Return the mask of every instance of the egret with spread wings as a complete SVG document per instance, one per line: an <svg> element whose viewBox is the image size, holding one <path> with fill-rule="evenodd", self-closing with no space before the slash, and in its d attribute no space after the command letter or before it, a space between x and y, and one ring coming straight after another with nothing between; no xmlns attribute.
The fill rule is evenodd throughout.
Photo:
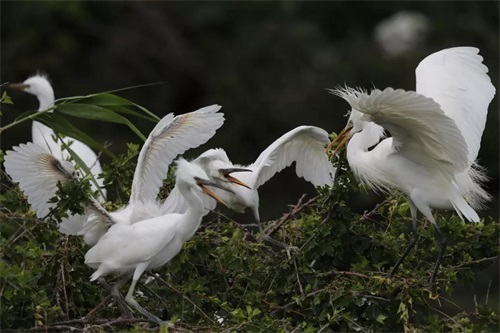
<svg viewBox="0 0 500 333"><path fill-rule="evenodd" d="M76 139L69 137L58 138L53 130L49 127L36 120L32 121L32 142L46 148L57 160L67 160L71 159L71 154L63 147L68 146L76 153L89 169L99 188L99 201L104 201L106 198L106 191L103 185L103 179L98 177L102 172L102 168L98 158L94 151L84 143ZM54 107L54 91L48 79L45 75L37 74L30 77L21 83L9 84L10 88L17 89L36 96L39 102L38 112L48 110ZM68 218L63 218L60 227L62 233L73 233L81 229L86 219L86 215L74 214L68 214ZM98 190L97 186L91 181L91 188L94 192Z"/></svg>
<svg viewBox="0 0 500 333"><path fill-rule="evenodd" d="M183 159L177 159L176 186L187 203L187 209L183 214L173 213L150 218L132 224L120 223L114 224L107 232L85 255L85 263L96 270L91 277L91 281L101 278L110 273L114 273L123 276L112 289L115 299L122 303L118 289L132 277L132 281L125 299L126 303L151 320L161 325L163 321L139 305L133 296L136 284L144 272L163 266L178 254L186 241L192 238L199 226L204 214L203 202L199 197L207 195L221 203L225 203L206 187L211 186L227 189L209 180L205 172L198 166Z"/></svg>
<svg viewBox="0 0 500 333"><path fill-rule="evenodd" d="M224 121L223 113L217 112L222 108L218 105L212 105L200 109L196 111L176 116L171 113L162 118L150 133L139 154L138 161L134 175L129 203L125 208L109 213L110 218L104 218L99 214L89 214L84 225L79 228L71 230L68 234L82 234L87 244L94 245L109 227L109 222L130 224L142 220L163 214L157 201L157 197L163 180L167 174L169 165L177 155L184 153L188 149L197 147L209 140L222 125ZM72 163L52 157L47 147L31 143L12 148L15 150L6 152L4 166L14 182L18 182L20 187L28 197L28 202L33 206L39 218L45 217L56 204L47 202L56 194L58 181L67 181L67 172L61 172L63 166L68 170L72 170ZM69 228L63 228L64 233Z"/></svg>
<svg viewBox="0 0 500 333"><path fill-rule="evenodd" d="M178 162L177 186L187 205L184 215L163 213L156 199L169 165L176 156L209 140L224 121L223 113L218 113L221 107L217 105L212 105L193 112L177 116L167 115L153 129L140 152L134 176L129 203L124 209L109 213L92 197L84 204L85 212L89 217L84 228L77 233L83 234L86 242L91 245L96 245L86 254L86 262L92 267L99 268L91 279L99 279L102 284L108 285L102 277L112 271L123 272L134 272L133 282L125 300L132 307L154 321L160 321L136 303L133 297L133 291L138 279L146 269L151 269L161 266L178 253L183 242L192 237L203 215L204 207L199 195L193 202L191 190L200 189L213 198L219 199L204 186L221 186L208 181L205 173L198 165L190 166L188 162ZM55 158L46 147L29 142L6 152L4 164L7 172L26 194L29 202L36 211L38 217L45 217L56 204L47 202L56 194L58 182L81 181L71 162ZM127 308L118 290L131 277L127 275L110 289L122 312L127 313ZM154 243L149 228L153 234L158 233ZM116 251L111 250L110 243L117 246ZM127 239L126 243L120 243L122 239Z"/></svg>
<svg viewBox="0 0 500 333"><path fill-rule="evenodd" d="M236 165L231 162L223 149L210 149L192 161L201 166L212 180L220 184L224 184L235 193L215 191L232 210L242 213L248 206L252 211L254 217L258 224L259 230L264 240L286 248L286 244L275 240L265 233L260 222L258 188L279 172L295 162L297 176L302 177L316 186L332 186L335 170L324 150L325 145L329 143L328 133L319 127L311 126L299 126L283 135L262 152L254 163L247 166ZM184 211L182 197L178 194L175 187L170 196L166 199L162 209L166 211ZM237 177L231 176L235 172L239 172Z"/></svg>
<svg viewBox="0 0 500 333"><path fill-rule="evenodd" d="M447 242L431 212L431 208L444 209L454 209L460 217L476 223L480 220L476 212L491 196L480 186L486 178L483 169L475 164L486 120L488 106L495 94L495 89L487 73L488 69L483 63L478 49L471 47L458 47L440 51L430 55L420 62L416 70L416 92L389 88L382 91L377 89L369 93L360 89L344 88L333 89L332 93L345 99L352 108L347 127L342 131L334 142L339 142L336 152L347 142L347 160L353 172L360 181L373 188L385 191L396 189L406 194L409 201L413 227L413 238L401 257L389 274L394 274L418 239L416 218L418 210L432 223L440 240L440 249L430 281L433 286ZM384 138L384 129L390 132L392 137Z"/></svg>

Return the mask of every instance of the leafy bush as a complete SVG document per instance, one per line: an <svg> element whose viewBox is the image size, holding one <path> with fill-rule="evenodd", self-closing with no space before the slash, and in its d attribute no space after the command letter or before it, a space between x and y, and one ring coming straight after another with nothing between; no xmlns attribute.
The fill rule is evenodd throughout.
<svg viewBox="0 0 500 333"><path fill-rule="evenodd" d="M454 303L452 298L457 285L473 283L480 272L498 260L499 222L488 218L477 224L463 222L453 213L436 213L436 219L450 242L438 275L438 294L432 293L428 282L439 248L434 231L426 220L419 220L420 239L395 276L389 280L388 273L408 244L410 219L407 200L395 192L369 211L359 215L350 209L350 196L360 189L348 170L342 167L334 187L318 189L317 196L310 198L302 197L279 219L268 223L268 230L276 239L295 246L296 250L290 252L264 244L257 233L237 221L240 215L225 216L227 210L223 208L207 216L193 239L185 244L183 251L164 267L143 277L136 290L136 299L153 314L176 323L170 331L229 332L324 332L435 331L458 332L497 331L499 325L498 310L487 301L465 309ZM106 289L88 280L93 270L84 264L84 255L88 248L79 237L61 235L56 224L65 208L75 210L90 192L90 186L63 186L59 188L60 201L57 208L43 220L37 218L17 186L2 172L0 200L0 239L2 259L0 266L1 327L3 331L83 331L87 332L160 330L157 326L140 317L132 318L123 317ZM130 144L126 153L114 157L103 169L108 193L117 200L104 205L113 211L127 202L139 146ZM160 196L165 196L174 184L171 171ZM475 296L466 301L473 305Z"/></svg>

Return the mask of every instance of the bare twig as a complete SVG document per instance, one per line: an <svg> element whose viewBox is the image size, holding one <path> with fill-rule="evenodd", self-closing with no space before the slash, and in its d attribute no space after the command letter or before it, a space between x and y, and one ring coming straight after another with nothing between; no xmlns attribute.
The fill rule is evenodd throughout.
<svg viewBox="0 0 500 333"><path fill-rule="evenodd" d="M171 284L163 279L159 276L155 276L155 280L156 279L163 283L172 290L180 295L186 300L201 314L211 323L213 324L214 322L215 321L211 318L197 305L188 297L183 293L177 289Z"/></svg>
<svg viewBox="0 0 500 333"><path fill-rule="evenodd" d="M101 308L109 301L112 296L113 295L109 294L95 307L85 315L82 319L87 321L91 319L96 312Z"/></svg>
<svg viewBox="0 0 500 333"><path fill-rule="evenodd" d="M485 303L487 306L489 298L489 294L491 286L492 281L490 278L486 294Z"/></svg>
<svg viewBox="0 0 500 333"><path fill-rule="evenodd" d="M304 203L303 201L307 194L303 194L295 205L291 205L291 209L279 219L270 224L265 230L266 234L271 235L277 230L284 224L289 221L307 207L311 207L317 201L317 196L311 199Z"/></svg>
<svg viewBox="0 0 500 333"><path fill-rule="evenodd" d="M293 261L295 269L297 281L301 295L304 296L304 291L300 280L299 273L296 261L296 258L294 257Z"/></svg>
<svg viewBox="0 0 500 333"><path fill-rule="evenodd" d="M499 256L494 256L496 257L488 257L477 260L465 262L459 265L451 267L454 269L455 269L466 266L476 264L487 261L491 261L495 260L499 258Z"/></svg>

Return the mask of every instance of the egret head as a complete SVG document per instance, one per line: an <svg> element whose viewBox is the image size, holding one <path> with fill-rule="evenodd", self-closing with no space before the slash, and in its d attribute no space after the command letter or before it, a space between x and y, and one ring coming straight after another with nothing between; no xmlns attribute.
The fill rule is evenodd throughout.
<svg viewBox="0 0 500 333"><path fill-rule="evenodd" d="M196 161L206 172L211 179L217 182L222 183L232 183L251 189L248 185L242 181L230 175L235 172L251 172L250 169L227 167L232 165L226 153L223 149L218 148L216 149L211 149L205 152L198 157Z"/></svg>
<svg viewBox="0 0 500 333"><path fill-rule="evenodd" d="M54 99L54 92L46 76L39 74L37 74L31 77L30 77L23 82L19 83L10 84L9 87L12 88L22 90L26 92L36 96L40 98L41 96Z"/></svg>
<svg viewBox="0 0 500 333"><path fill-rule="evenodd" d="M190 189L208 195L220 203L226 205L217 195L210 190L207 186L211 186L216 187L229 192L233 193L232 191L212 181L210 181L208 176L202 168L195 163L191 163L182 158L176 161L177 168L176 175L176 183L182 186L186 186Z"/></svg>
<svg viewBox="0 0 500 333"><path fill-rule="evenodd" d="M346 144L353 135L363 130L367 122L364 114L356 109L357 106L361 97L367 94L366 91L360 88L340 87L334 89L330 89L329 92L344 99L350 104L351 108L347 125L330 144L329 147L338 142L339 143L333 154L334 155Z"/></svg>

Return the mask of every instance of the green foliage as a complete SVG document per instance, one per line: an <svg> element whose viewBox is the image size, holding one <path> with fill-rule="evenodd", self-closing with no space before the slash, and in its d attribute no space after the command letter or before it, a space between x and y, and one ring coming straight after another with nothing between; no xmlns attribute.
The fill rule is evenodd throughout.
<svg viewBox="0 0 500 333"><path fill-rule="evenodd" d="M419 241L394 278L389 279L387 274L408 243L410 219L406 199L399 195L389 196L372 210L361 215L352 212L349 206L350 195L358 188L351 176L343 167L334 189L318 189L318 196L309 200L303 198L280 219L269 223L269 230L275 230L273 237L298 247L288 255L284 250L269 247L244 225L217 212L208 215L191 241L186 243L183 251L164 267L143 277L137 288L136 298L146 308L158 316L176 323L176 330L246 332L318 332L347 331L366 332L389 331L441 331L456 332L495 331L498 326L498 310L489 303L479 304L471 311L452 304L455 285L473 283L477 273L498 259L499 223L488 218L478 224L464 223L454 214L436 215L437 221L450 242L438 275L439 295L432 295L428 283L439 247L433 230L424 219L419 222ZM105 326L121 314L112 300L105 300L105 306L98 306L109 293L96 283L87 282L92 270L83 263L84 253L88 248L79 237L61 235L57 229L58 210L44 220L36 219L18 188L4 180L5 190L1 197L1 230L2 260L0 264L1 315L3 328L27 329L46 327L53 330L61 320L74 327L91 327L95 330L118 331L125 328L135 332L156 327L150 323L125 319ZM108 209L115 209L128 199L138 146L129 144L128 151L103 167L107 185L117 197L116 204L107 203ZM85 200L81 194L88 194L89 189L78 184L59 186L59 208L68 208ZM165 190L172 187L172 171L165 184ZM92 316L85 316L97 306L97 312Z"/></svg>

